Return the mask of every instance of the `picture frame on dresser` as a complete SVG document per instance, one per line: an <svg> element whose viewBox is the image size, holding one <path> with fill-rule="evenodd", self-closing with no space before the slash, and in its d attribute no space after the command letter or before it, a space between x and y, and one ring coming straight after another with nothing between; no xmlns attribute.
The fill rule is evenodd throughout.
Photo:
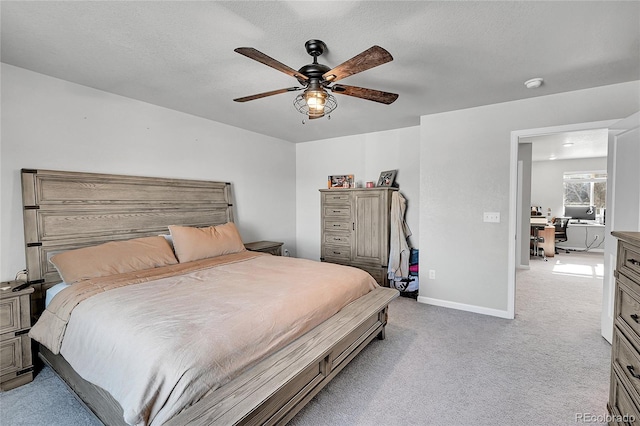
<svg viewBox="0 0 640 426"><path fill-rule="evenodd" d="M328 176L328 189L335 188L354 188L354 174L349 175L332 175Z"/></svg>
<svg viewBox="0 0 640 426"><path fill-rule="evenodd" d="M389 171L385 171L381 172L376 186L379 187L392 187L394 183L397 172L397 170L387 170Z"/></svg>

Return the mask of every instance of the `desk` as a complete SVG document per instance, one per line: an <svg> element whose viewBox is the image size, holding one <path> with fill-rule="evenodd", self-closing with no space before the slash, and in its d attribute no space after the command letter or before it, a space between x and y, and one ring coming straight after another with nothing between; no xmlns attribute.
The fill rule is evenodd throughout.
<svg viewBox="0 0 640 426"><path fill-rule="evenodd" d="M558 247L566 249L582 251L587 250L594 252L604 252L605 225L594 222L576 222L571 220L567 228L567 242L558 243Z"/></svg>
<svg viewBox="0 0 640 426"><path fill-rule="evenodd" d="M538 218L531 218L530 227L531 225L531 233L534 237L533 243L534 253L536 256L539 248L543 250L545 257L554 257L555 251L555 227L551 225L547 225L545 217L543 221ZM544 241L542 242L538 242L538 238L542 237Z"/></svg>

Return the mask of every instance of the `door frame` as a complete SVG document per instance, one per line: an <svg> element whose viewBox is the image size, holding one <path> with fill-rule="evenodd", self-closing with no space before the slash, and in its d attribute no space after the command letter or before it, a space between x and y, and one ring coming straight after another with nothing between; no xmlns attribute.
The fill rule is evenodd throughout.
<svg viewBox="0 0 640 426"><path fill-rule="evenodd" d="M518 186L518 151L520 138L537 136L560 133L589 130L604 129L608 129L616 123L620 121L620 119L609 120L574 124L521 130L512 131L510 145L510 178L509 201L509 225L508 272L508 293L507 318L511 319L515 318L516 265L516 249L520 246L521 236L517 232L518 195L521 190ZM605 234L605 246L607 242L607 237Z"/></svg>
<svg viewBox="0 0 640 426"><path fill-rule="evenodd" d="M628 198L625 193L620 197L616 197L617 188L616 181L619 177L623 180L629 180L629 176L624 173L630 165L622 163L622 172L619 163L622 159L618 152L620 146L618 140L635 131L636 137L632 141L637 141L640 124L640 112L636 112L630 116L619 121L609 128L608 165L608 174L607 181L611 183L611 188L607 189L607 216L605 232L605 237L613 230L635 231L640 229L640 223L629 224L625 223L621 225L616 223L617 212L624 211L628 208L627 202ZM603 288L603 309L601 317L601 335L611 344L613 336L615 287L614 269L617 262L617 242L615 238L611 238L611 245L605 239L605 262L604 279L608 281L609 285ZM622 143L630 143L623 139Z"/></svg>

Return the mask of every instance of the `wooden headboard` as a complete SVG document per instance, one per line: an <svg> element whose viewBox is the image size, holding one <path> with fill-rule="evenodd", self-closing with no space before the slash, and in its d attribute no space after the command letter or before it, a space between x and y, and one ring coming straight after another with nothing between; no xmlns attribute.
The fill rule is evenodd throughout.
<svg viewBox="0 0 640 426"><path fill-rule="evenodd" d="M114 241L168 233L168 225L211 226L233 221L232 202L230 183L204 181L43 170L23 169L21 173L26 257L29 282L34 286L34 313L39 314L44 308L44 291L62 280L48 258L59 252Z"/></svg>

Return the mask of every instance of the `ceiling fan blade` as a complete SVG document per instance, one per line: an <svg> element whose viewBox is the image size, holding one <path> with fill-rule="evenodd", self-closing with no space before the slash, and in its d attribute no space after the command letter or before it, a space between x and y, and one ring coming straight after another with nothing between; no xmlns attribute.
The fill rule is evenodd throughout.
<svg viewBox="0 0 640 426"><path fill-rule="evenodd" d="M291 87L289 88L281 89L262 93L248 96L234 99L234 101L239 102L245 102L266 97L283 93L300 90L303 88L301 87Z"/></svg>
<svg viewBox="0 0 640 426"><path fill-rule="evenodd" d="M253 48L247 47L241 47L234 49L234 51L254 60L264 64L284 73L293 77L299 80L308 80L308 77L289 67L261 52Z"/></svg>
<svg viewBox="0 0 640 426"><path fill-rule="evenodd" d="M323 78L330 82L334 82L349 76L375 67L394 60L391 54L383 48L379 46L373 46L329 71L323 74Z"/></svg>
<svg viewBox="0 0 640 426"><path fill-rule="evenodd" d="M371 89L345 85L335 85L330 89L336 93L360 98L385 104L391 104L398 98L398 94Z"/></svg>

